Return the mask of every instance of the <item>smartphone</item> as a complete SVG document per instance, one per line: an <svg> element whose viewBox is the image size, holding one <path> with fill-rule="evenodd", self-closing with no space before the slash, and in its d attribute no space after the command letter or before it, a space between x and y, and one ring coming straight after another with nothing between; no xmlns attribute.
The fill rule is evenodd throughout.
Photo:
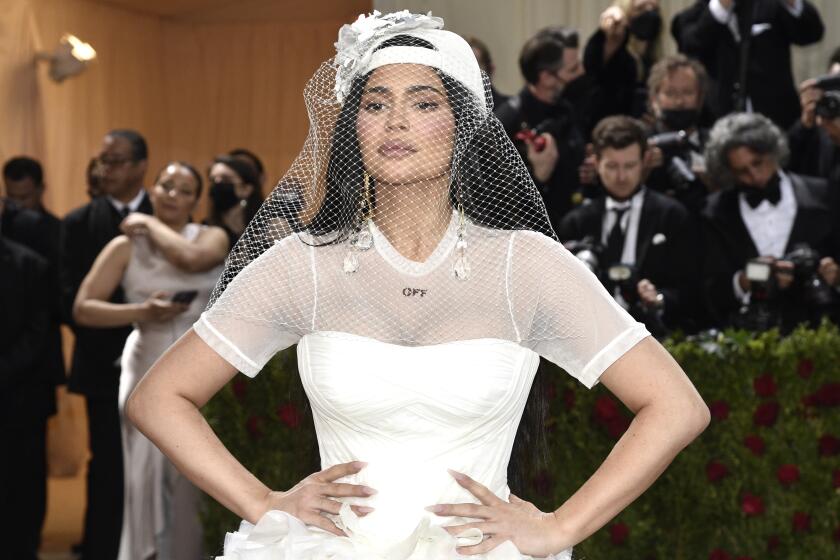
<svg viewBox="0 0 840 560"><path fill-rule="evenodd" d="M196 298L198 294L198 290L189 290L185 291L178 291L171 297L170 301L174 303L180 303L188 305Z"/></svg>

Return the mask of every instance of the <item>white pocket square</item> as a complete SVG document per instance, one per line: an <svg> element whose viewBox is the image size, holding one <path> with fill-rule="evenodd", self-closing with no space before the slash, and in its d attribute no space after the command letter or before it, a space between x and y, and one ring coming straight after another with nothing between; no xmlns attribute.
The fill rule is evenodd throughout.
<svg viewBox="0 0 840 560"><path fill-rule="evenodd" d="M667 239L665 235L661 233L657 233L653 236L652 241L653 245L659 245L665 242Z"/></svg>
<svg viewBox="0 0 840 560"><path fill-rule="evenodd" d="M772 24L768 23L757 23L752 25L751 30L751 35L756 36L772 28Z"/></svg>

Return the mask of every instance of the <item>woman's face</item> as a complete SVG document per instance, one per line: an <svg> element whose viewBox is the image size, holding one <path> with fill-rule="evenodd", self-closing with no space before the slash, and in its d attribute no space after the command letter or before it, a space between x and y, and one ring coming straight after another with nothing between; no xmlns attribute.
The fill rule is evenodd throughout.
<svg viewBox="0 0 840 560"><path fill-rule="evenodd" d="M441 79L431 67L417 64L391 64L375 69L369 78L362 95L356 126L359 144L365 169L376 181L388 184L409 184L438 178L449 172L454 142L455 128L454 117Z"/></svg>
<svg viewBox="0 0 840 560"><path fill-rule="evenodd" d="M243 182L235 170L223 163L214 163L208 173L208 179L211 185L214 183L227 182L233 184L235 194L239 200L247 199L253 192L255 188L251 185Z"/></svg>
<svg viewBox="0 0 840 560"><path fill-rule="evenodd" d="M190 215L195 209L198 199L198 184L192 173L186 168L181 165L174 163L167 166L161 173L152 191L152 202L155 216L165 223L178 223L188 221Z"/></svg>

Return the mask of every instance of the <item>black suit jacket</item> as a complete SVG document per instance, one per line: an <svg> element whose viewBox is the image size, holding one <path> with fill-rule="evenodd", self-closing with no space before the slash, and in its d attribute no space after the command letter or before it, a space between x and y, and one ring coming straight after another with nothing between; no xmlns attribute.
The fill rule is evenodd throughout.
<svg viewBox="0 0 840 560"><path fill-rule="evenodd" d="M816 8L806 0L802 14L796 18L786 9L781 0L754 0L753 25L764 27L764 31L751 37L750 60L747 77L747 92L756 111L764 114L786 130L800 115L800 106L791 66L791 45L809 45L822 40L824 25ZM699 0L696 4L677 14L672 22L672 31L681 52L699 59L705 64L714 83L710 95L710 101L718 117L734 110L734 95L740 76L740 47L727 25L719 23L708 8L708 0Z"/></svg>
<svg viewBox="0 0 840 560"><path fill-rule="evenodd" d="M0 426L25 426L43 419L54 411L54 380L46 364L51 303L46 296L48 281L48 263L40 255L25 246L0 235L0 420Z"/></svg>
<svg viewBox="0 0 840 560"><path fill-rule="evenodd" d="M64 319L72 327L76 337L68 386L70 390L90 396L116 397L119 379L119 361L130 327L110 328L88 328L75 325L72 318L73 303L80 285L98 255L108 242L120 234L119 227L122 218L106 197L97 197L87 204L69 213L62 222L60 275L62 310ZM152 209L149 197L145 194L138 211L151 214ZM122 288L118 288L109 301L116 303L125 302Z"/></svg>
<svg viewBox="0 0 840 560"><path fill-rule="evenodd" d="M678 202L663 194L647 189L642 207L636 249L636 265L640 279L648 278L665 297L664 323L670 328L682 328L691 330L696 325L694 304L698 290L697 281L699 265L696 249L697 227L686 209ZM560 241L580 240L590 235L600 241L603 221L606 213L606 199L601 197L571 211L562 221L558 234Z"/></svg>
<svg viewBox="0 0 840 560"><path fill-rule="evenodd" d="M711 194L702 215L702 226L704 250L704 300L718 326L726 326L732 323L732 314L738 310L741 304L736 298L733 289L733 277L736 272L743 269L749 260L760 256L740 213L739 204L739 192L733 188ZM797 211L786 248L786 253L800 243L806 243L823 256L830 256L840 261L840 232L825 180L789 174L797 204ZM785 302L786 308L785 313L793 312L796 301Z"/></svg>
<svg viewBox="0 0 840 560"><path fill-rule="evenodd" d="M25 246L38 254L48 262L47 284L41 297L50 304L50 323L47 336L48 340L44 350L48 357L44 364L45 371L49 374L55 386L65 383L65 371L60 326L61 322L58 279L60 220L45 210L37 211L27 210L7 201L2 218L2 234L8 239ZM50 410L55 411L54 393L50 398Z"/></svg>

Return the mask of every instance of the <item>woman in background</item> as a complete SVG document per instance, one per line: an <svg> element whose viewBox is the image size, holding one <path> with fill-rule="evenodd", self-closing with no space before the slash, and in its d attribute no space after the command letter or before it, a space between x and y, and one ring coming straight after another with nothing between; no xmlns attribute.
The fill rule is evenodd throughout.
<svg viewBox="0 0 840 560"><path fill-rule="evenodd" d="M209 193L211 203L208 217L205 223L220 227L227 233L229 240L229 247L233 247L257 212L263 199L258 172L252 165L238 157L230 155L220 155L215 158L208 171Z"/></svg>
<svg viewBox="0 0 840 560"><path fill-rule="evenodd" d="M124 234L114 239L103 249L80 288L74 306L74 318L78 324L91 327L110 327L134 324L135 328L127 340L122 356L119 394L125 479L125 496L119 560L188 560L201 558L201 529L198 517L198 490L123 416L124 405L135 386L161 354L189 328L204 308L221 269L228 247L227 237L221 228L190 223L190 217L200 197L203 182L194 168L182 162L171 162L160 172L151 193L153 216L131 213L120 226ZM121 284L126 294L126 303L115 304L108 301L111 294Z"/></svg>

